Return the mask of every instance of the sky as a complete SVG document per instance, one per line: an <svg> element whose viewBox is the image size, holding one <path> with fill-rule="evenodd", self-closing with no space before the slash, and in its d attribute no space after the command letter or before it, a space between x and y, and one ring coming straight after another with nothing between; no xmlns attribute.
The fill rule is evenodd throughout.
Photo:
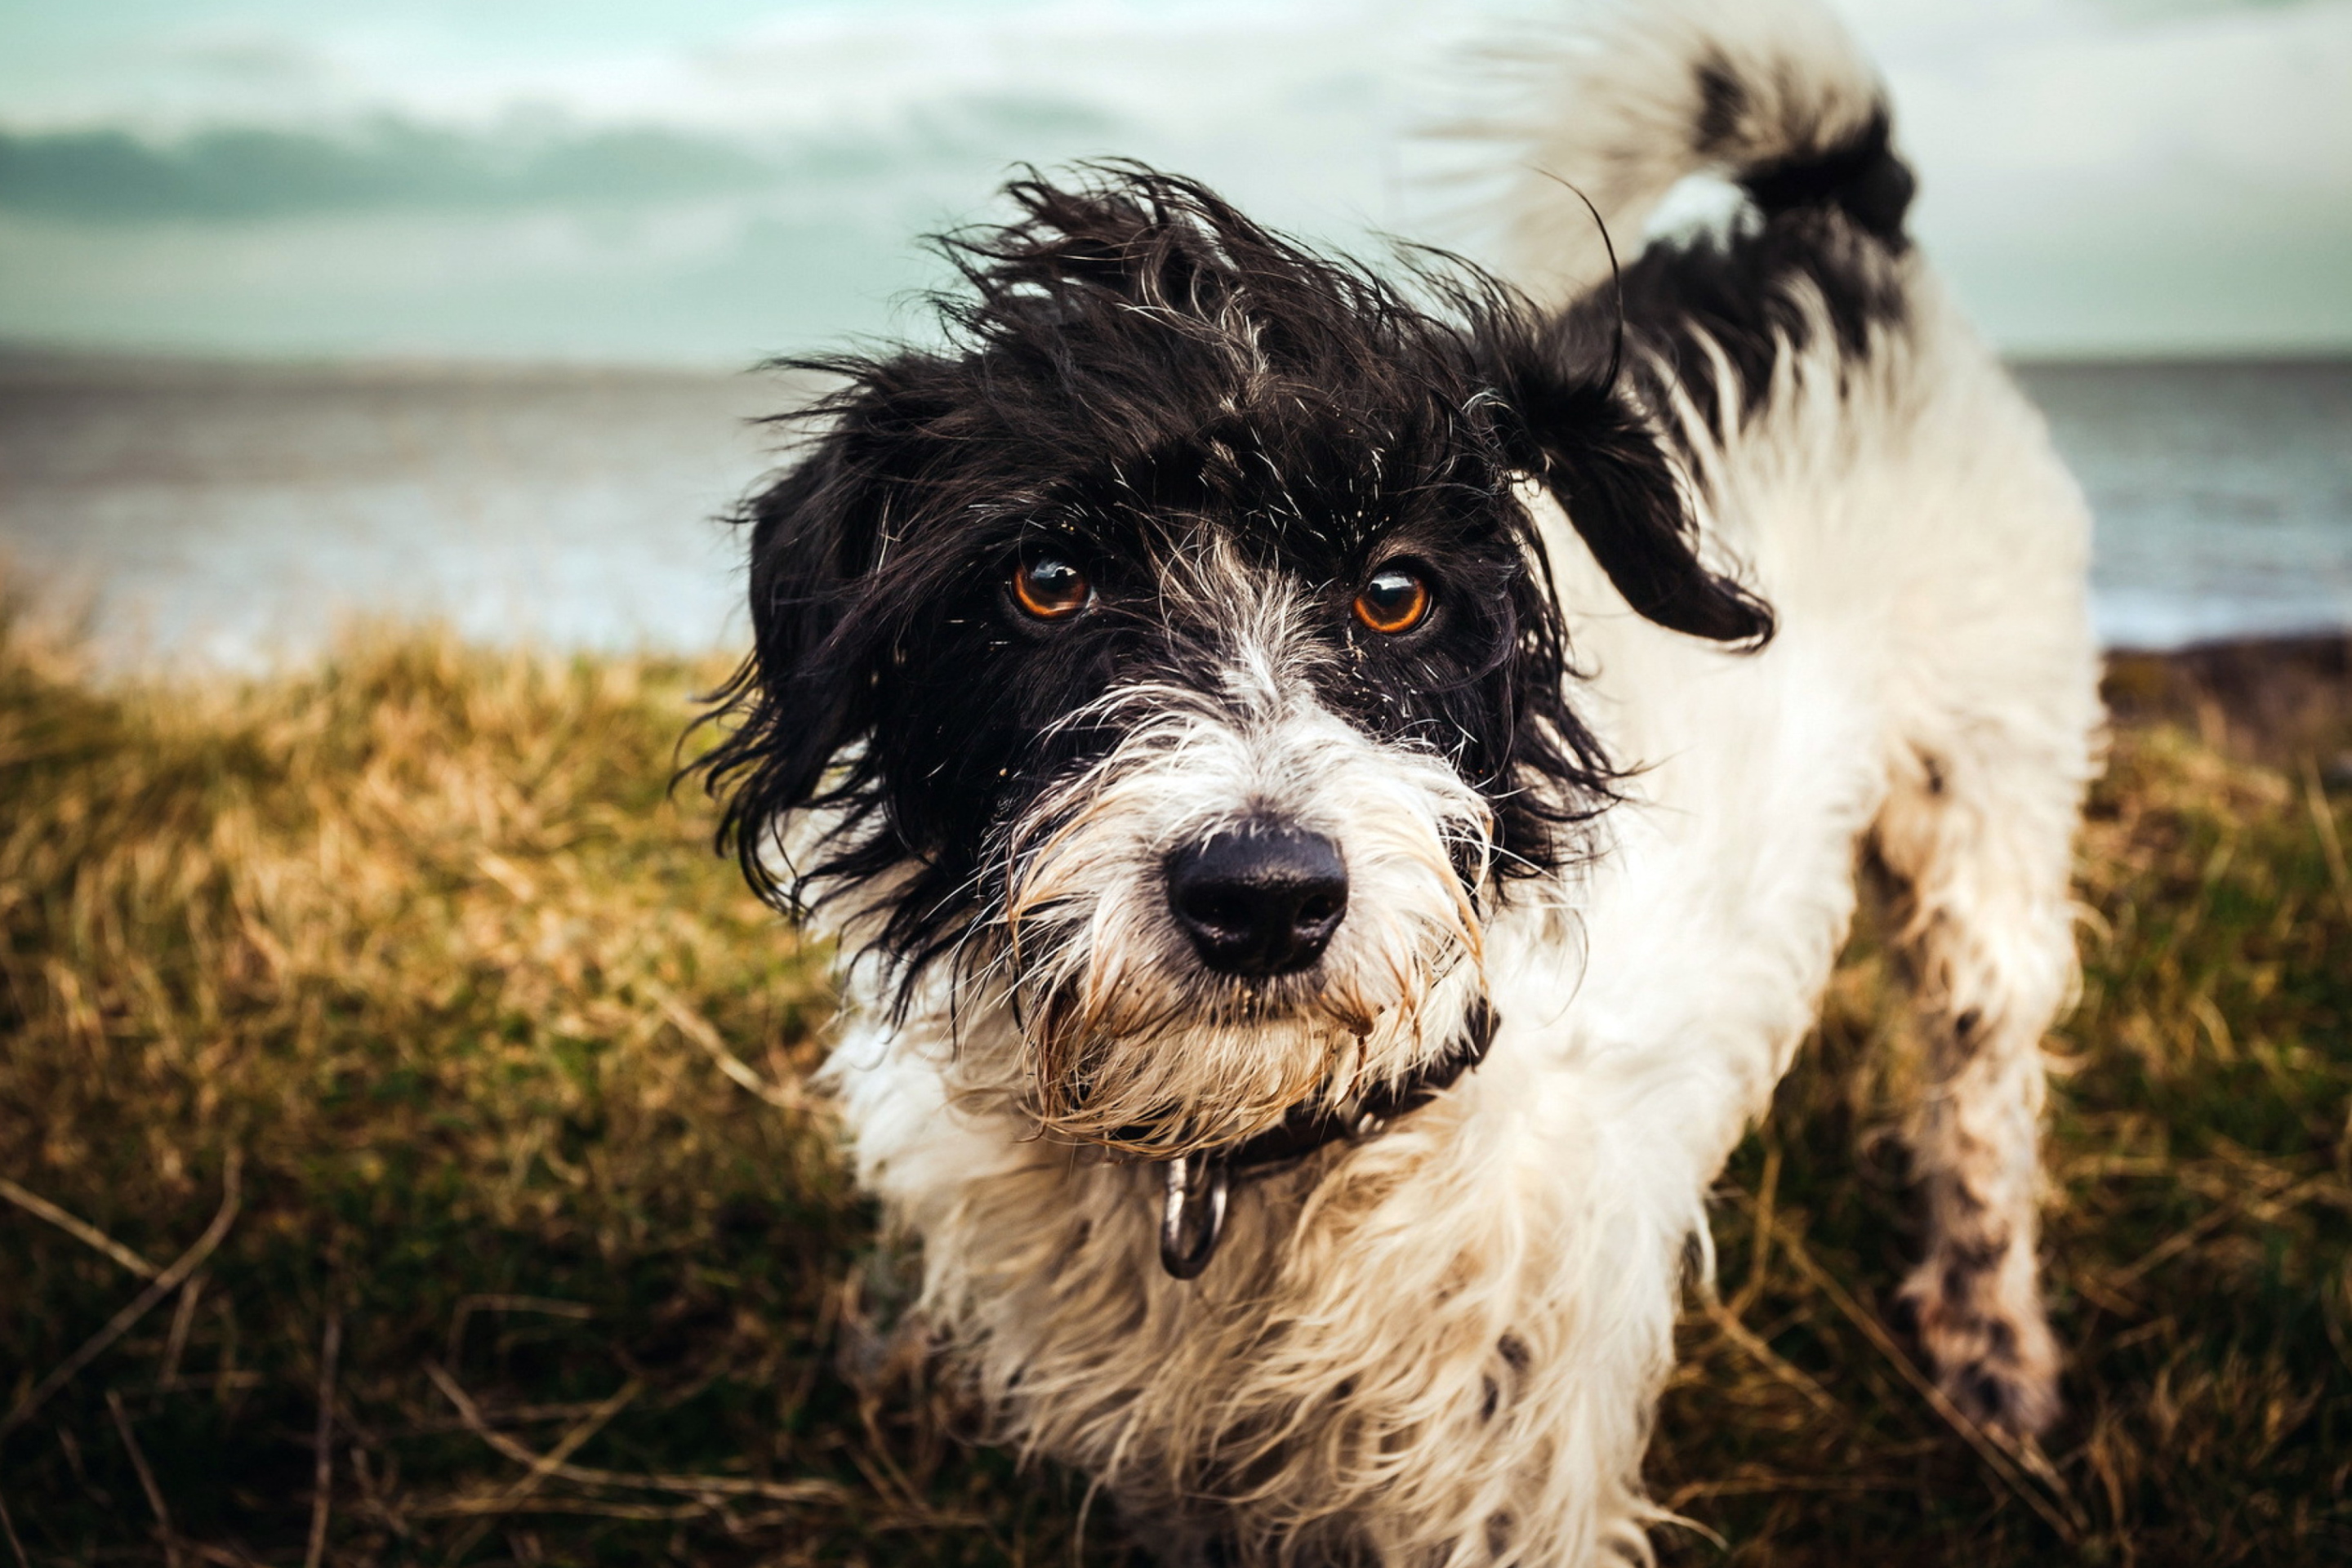
<svg viewBox="0 0 2352 1568"><path fill-rule="evenodd" d="M1461 43L1500 17L1541 14L1541 0L11 0L0 13L0 344L251 356L527 359L732 366L919 324L912 291L938 278L916 237L991 213L991 192L1016 164L1124 153L1201 176L1276 224L1360 249L1379 231L1477 248L1417 134L1459 103ZM1843 0L1894 89L1899 138L1923 177L1915 228L1984 331L2016 354L2087 356L2352 352L2352 0Z"/></svg>

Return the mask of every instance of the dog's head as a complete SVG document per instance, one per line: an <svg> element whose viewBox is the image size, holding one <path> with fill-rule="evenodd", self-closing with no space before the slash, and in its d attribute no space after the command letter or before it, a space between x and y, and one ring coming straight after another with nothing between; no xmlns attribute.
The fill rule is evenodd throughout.
<svg viewBox="0 0 2352 1568"><path fill-rule="evenodd" d="M1606 332L1541 316L1504 287L1453 261L1414 267L1402 287L1272 236L1194 184L1122 165L1070 188L1026 179L1009 187L1020 221L947 244L971 289L942 307L950 346L823 363L841 379L797 465L751 503L753 653L725 696L736 727L710 762L729 837L753 882L779 900L833 904L845 937L913 988L944 963L966 1007L1004 1004L1017 1021L1031 1109L1058 1133L1163 1154L1235 1141L1307 1102L1398 1079L1447 1049L1482 1001L1482 920L1516 877L1549 871L1575 854L1576 826L1609 798L1610 765L1568 704L1568 643L1521 484L1546 483L1628 601L1656 622L1709 638L1755 641L1769 631L1761 604L1697 562L1681 490L1645 423L1615 390Z"/></svg>

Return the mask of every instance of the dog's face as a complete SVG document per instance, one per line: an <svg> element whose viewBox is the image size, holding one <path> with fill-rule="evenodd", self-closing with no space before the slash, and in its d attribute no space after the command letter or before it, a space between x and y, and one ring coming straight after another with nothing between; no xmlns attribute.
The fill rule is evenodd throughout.
<svg viewBox="0 0 2352 1568"><path fill-rule="evenodd" d="M751 504L754 653L728 696L740 724L710 764L746 871L771 893L835 904L845 933L914 986L944 960L963 1008L1007 1007L1018 1025L1030 1109L1056 1133L1162 1155L1246 1138L1303 1104L1396 1079L1451 1047L1482 997L1482 921L1517 875L1550 871L1574 852L1575 826L1608 798L1609 765L1567 703L1567 641L1520 484L1547 482L1632 604L1664 625L1730 640L1766 633L1763 607L1696 562L1673 474L1574 320L1546 323L1503 289L1460 268L1417 277L1432 305L1272 237L1188 183L1123 168L1078 191L1017 184L1023 222L951 245L974 295L946 309L955 347L825 364L845 381L816 411L826 425L795 468ZM801 864L775 866L788 819Z"/></svg>

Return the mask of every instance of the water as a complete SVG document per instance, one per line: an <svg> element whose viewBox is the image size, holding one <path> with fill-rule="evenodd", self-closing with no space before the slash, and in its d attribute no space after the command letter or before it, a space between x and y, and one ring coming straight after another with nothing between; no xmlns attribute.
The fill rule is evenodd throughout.
<svg viewBox="0 0 2352 1568"><path fill-rule="evenodd" d="M354 617L442 620L470 638L588 647L696 650L741 639L735 531L719 519L769 466L779 437L752 422L793 404L796 392L772 377L632 373L264 368L26 359L0 362L0 553L47 598L83 611L102 654L115 664L186 661L251 670L314 652Z"/></svg>
<svg viewBox="0 0 2352 1568"><path fill-rule="evenodd" d="M792 404L796 390L772 378L630 373L268 368L22 357L0 359L0 552L48 605L81 608L103 655L119 666L259 668L314 652L352 616L441 619L469 637L588 647L695 650L742 642L738 538L719 518L772 463L778 437L751 421ZM2284 364L2035 365L2021 372L2091 494L2099 521L2095 599L2101 633L2113 647L2166 647L2205 639L2352 628L2352 361Z"/></svg>
<svg viewBox="0 0 2352 1568"><path fill-rule="evenodd" d="M2091 499L2097 526L2094 576L2095 614L2102 637L2112 647L2162 648L2221 638L2304 634L2352 627L2352 361L2026 366L2019 376L2049 417L2055 437Z"/></svg>

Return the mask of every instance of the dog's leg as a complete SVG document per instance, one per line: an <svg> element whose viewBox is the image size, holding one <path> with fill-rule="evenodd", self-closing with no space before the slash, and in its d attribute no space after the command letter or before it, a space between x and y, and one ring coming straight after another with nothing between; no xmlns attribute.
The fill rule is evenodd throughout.
<svg viewBox="0 0 2352 1568"><path fill-rule="evenodd" d="M2076 974L2068 898L2072 845L2084 767L2083 727L2054 724L1947 730L1945 745L1917 744L1903 752L1874 837L1877 852L1896 884L1899 953L1915 981L1923 1096L1909 1118L1913 1167L1927 1207L1927 1255L1903 1290L1943 1389L1976 1420L2021 1434L2041 1431L2058 1413L2058 1354L2041 1301L2036 1257L2044 1033L2070 996Z"/></svg>

